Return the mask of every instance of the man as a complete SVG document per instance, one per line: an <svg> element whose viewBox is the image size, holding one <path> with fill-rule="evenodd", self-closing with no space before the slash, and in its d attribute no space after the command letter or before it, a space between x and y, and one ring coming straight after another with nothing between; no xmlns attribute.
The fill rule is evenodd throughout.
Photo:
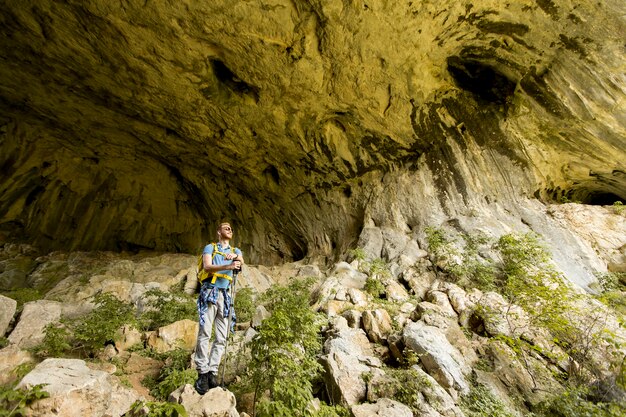
<svg viewBox="0 0 626 417"><path fill-rule="evenodd" d="M240 270L244 262L242 252L237 248L233 248L229 245L233 235L231 224L224 222L217 228L218 242L206 246L203 252L203 267L209 276L202 282L198 302L199 320L200 324L198 334L194 361L199 375L195 385L197 392L202 395L218 385L217 376L219 366L225 347L226 339L228 335L227 323L231 300L228 291L234 270ZM209 343L213 327L215 327L215 339L209 352Z"/></svg>

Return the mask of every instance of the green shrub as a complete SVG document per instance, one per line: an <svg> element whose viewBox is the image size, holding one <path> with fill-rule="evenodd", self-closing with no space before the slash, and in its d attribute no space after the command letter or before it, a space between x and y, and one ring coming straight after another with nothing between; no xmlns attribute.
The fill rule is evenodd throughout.
<svg viewBox="0 0 626 417"><path fill-rule="evenodd" d="M413 369L391 369L386 371L393 377L394 385L393 389L394 393L393 399L394 399L406 405L412 410L415 415L419 415L420 411L418 407L420 400L420 392L424 386L430 386L431 382Z"/></svg>
<svg viewBox="0 0 626 417"><path fill-rule="evenodd" d="M107 342L119 339L119 329L125 325L132 325L136 326L135 309L133 305L122 301L110 293L101 293L95 295L93 298L96 308L89 313L83 318L69 322L75 342L75 347L90 353L92 353L104 347Z"/></svg>
<svg viewBox="0 0 626 417"><path fill-rule="evenodd" d="M457 247L454 240L450 239L443 230L430 227L425 229L429 250L435 262L442 266L448 275L448 279L466 288L475 286L485 291L492 291L497 289L500 284L497 279L496 270L491 261L483 259L479 254L480 248L491 244L491 240L483 234L460 234L464 241L463 249Z"/></svg>
<svg viewBox="0 0 626 417"><path fill-rule="evenodd" d="M391 278L391 273L387 264L381 259L376 259L366 265L368 276L364 287L365 291L374 297L375 299L384 297L386 293L386 289L383 281Z"/></svg>
<svg viewBox="0 0 626 417"><path fill-rule="evenodd" d="M162 353L151 352L150 356L165 363L156 378L152 377L145 378L142 383L146 388L150 389L150 394L157 399L162 400L167 400L169 394L181 386L194 383L197 377L197 373L195 369L190 369L190 358L191 352L183 348L179 347L170 351Z"/></svg>
<svg viewBox="0 0 626 417"><path fill-rule="evenodd" d="M4 417L21 416L26 415L26 407L30 405L36 401L51 396L47 392L41 389L45 384L39 384L27 390L0 387L0 416Z"/></svg>
<svg viewBox="0 0 626 417"><path fill-rule="evenodd" d="M237 290L235 298L235 309L237 317L237 321L241 323L249 322L252 318L254 314L255 310L255 306L253 294L253 290L250 288L242 288Z"/></svg>
<svg viewBox="0 0 626 417"><path fill-rule="evenodd" d="M368 277L365 283L364 290L375 298L380 298L384 296L386 292L385 286L383 284L378 278Z"/></svg>
<svg viewBox="0 0 626 417"><path fill-rule="evenodd" d="M625 207L622 201L615 201L613 204L613 209L614 213L620 215L623 213L624 213Z"/></svg>
<svg viewBox="0 0 626 417"><path fill-rule="evenodd" d="M624 284L626 281L626 273L622 272L607 272L609 273L598 274L598 283L600 288L600 292L596 298L600 301L618 312L622 316L626 315L626 298L625 294L626 288Z"/></svg>
<svg viewBox="0 0 626 417"><path fill-rule="evenodd" d="M185 294L173 294L162 291L158 289L151 289L145 293L144 297L146 301L146 310L141 316L140 320L143 327L147 330L152 330L184 319L197 320L197 308L195 299Z"/></svg>
<svg viewBox="0 0 626 417"><path fill-rule="evenodd" d="M250 387L254 392L255 415L259 417L274 416L296 417L317 415L310 406L313 399L312 382L320 377L321 367L316 358L321 351L321 340L319 333L322 323L321 317L309 308L310 288L314 279L298 280L293 279L288 286L274 286L260 297L272 315L263 322L256 336L249 344L251 355L248 377L241 385ZM338 415L333 407L323 407L318 415L329 416Z"/></svg>
<svg viewBox="0 0 626 417"><path fill-rule="evenodd" d="M143 401L139 400L132 404L127 416L130 417L187 417L188 415L184 407L180 404L165 402Z"/></svg>
<svg viewBox="0 0 626 417"><path fill-rule="evenodd" d="M501 417L516 417L516 414L510 411L504 403L493 395L491 391L484 386L479 384L470 385L470 392L461 398L460 406L466 417L492 417L496 416Z"/></svg>
<svg viewBox="0 0 626 417"><path fill-rule="evenodd" d="M366 260L366 254L363 248L356 248L349 251L349 256L354 260L356 260L360 262Z"/></svg>
<svg viewBox="0 0 626 417"><path fill-rule="evenodd" d="M502 269L504 284L502 290L503 294L512 304L520 306L529 314L532 324L546 327L557 339L566 340L572 337L575 331L565 313L571 309L571 302L578 298L569 288L564 279L554 268L550 262L551 258L549 253L540 241L536 234L509 234L501 236L496 246L502 257Z"/></svg>
<svg viewBox="0 0 626 417"><path fill-rule="evenodd" d="M82 356L92 356L95 352L104 347L106 343L117 340L119 336L119 329L125 325L137 325L134 306L118 299L112 293L101 293L94 296L93 300L96 306L91 312L84 316L74 319L64 319L58 324L46 325L44 341L33 349L38 355L46 357L55 356L63 356L70 353Z"/></svg>
<svg viewBox="0 0 626 417"><path fill-rule="evenodd" d="M71 339L71 333L63 323L50 323L44 327L44 340L32 349L37 356L44 357L62 357L71 351L72 347L70 343Z"/></svg>
<svg viewBox="0 0 626 417"><path fill-rule="evenodd" d="M561 395L552 398L538 405L536 412L540 417L623 417L626 413L626 404L617 402L593 402L588 399L588 389L579 387L575 389L567 391Z"/></svg>

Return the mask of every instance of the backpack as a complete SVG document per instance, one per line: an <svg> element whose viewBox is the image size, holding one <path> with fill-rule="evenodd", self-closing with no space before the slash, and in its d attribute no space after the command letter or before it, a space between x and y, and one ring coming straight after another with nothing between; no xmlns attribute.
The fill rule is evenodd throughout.
<svg viewBox="0 0 626 417"><path fill-rule="evenodd" d="M211 274L204 270L203 259L204 254L200 254L198 259L197 276L199 283L201 284L207 279L211 278L211 284L215 284L218 277L226 279L232 282L232 277L226 274L216 273ZM209 244L213 246L212 259L213 260L217 254L224 256L226 255L226 253L219 251L216 243ZM237 249L236 247L231 247L231 253L235 253Z"/></svg>

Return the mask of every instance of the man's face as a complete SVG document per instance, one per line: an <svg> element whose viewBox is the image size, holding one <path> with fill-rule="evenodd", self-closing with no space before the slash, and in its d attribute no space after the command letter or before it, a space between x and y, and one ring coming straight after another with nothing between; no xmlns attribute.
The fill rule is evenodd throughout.
<svg viewBox="0 0 626 417"><path fill-rule="evenodd" d="M233 233L231 225L227 223L222 223L224 224L221 224L218 230L218 232L221 237L228 238L228 239L232 238Z"/></svg>

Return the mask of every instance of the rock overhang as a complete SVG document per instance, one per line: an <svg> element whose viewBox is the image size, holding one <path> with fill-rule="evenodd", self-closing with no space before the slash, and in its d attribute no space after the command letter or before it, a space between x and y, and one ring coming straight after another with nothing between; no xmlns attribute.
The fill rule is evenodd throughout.
<svg viewBox="0 0 626 417"><path fill-rule="evenodd" d="M508 5L486 0L469 4L425 4L412 2L384 5L276 2L272 7L255 2L172 5L160 1L143 6L115 5L95 0L81 3L7 2L2 7L0 106L2 110L2 192L0 215L4 236L25 238L45 248L137 250L142 248L194 252L213 237L216 222L230 217L253 260L271 263L317 255L332 256L354 244L371 211L371 199L384 198L390 187L379 186L400 172L410 173L414 186L434 195L446 214L476 205L478 199L513 201L520 195L598 203L626 198L624 79L617 70L623 65L623 2L532 2ZM403 195L388 195L389 200L403 200Z"/></svg>

